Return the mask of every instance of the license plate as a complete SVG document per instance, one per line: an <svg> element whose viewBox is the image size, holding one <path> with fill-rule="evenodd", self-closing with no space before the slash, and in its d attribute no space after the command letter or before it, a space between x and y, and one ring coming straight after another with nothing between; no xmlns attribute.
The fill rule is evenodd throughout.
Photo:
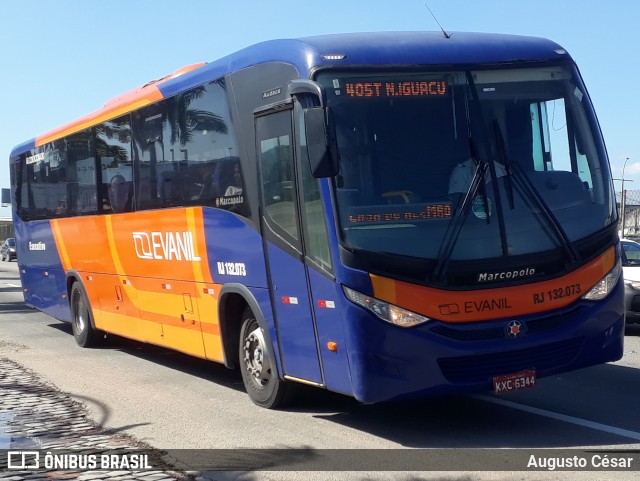
<svg viewBox="0 0 640 481"><path fill-rule="evenodd" d="M514 373L493 377L493 390L495 394L503 394L529 388L535 387L536 383L536 370L530 369Z"/></svg>

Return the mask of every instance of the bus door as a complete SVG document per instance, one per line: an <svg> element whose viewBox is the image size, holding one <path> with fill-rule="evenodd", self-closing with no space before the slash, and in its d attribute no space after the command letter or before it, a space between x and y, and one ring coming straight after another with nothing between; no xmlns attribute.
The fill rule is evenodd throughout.
<svg viewBox="0 0 640 481"><path fill-rule="evenodd" d="M288 109L256 117L256 139L261 178L263 208L262 213L262 225L268 271L280 352L285 375L318 384L324 384L319 354L317 332L310 292L307 268L305 264L299 212L299 198L296 179L295 154L292 129L292 110Z"/></svg>

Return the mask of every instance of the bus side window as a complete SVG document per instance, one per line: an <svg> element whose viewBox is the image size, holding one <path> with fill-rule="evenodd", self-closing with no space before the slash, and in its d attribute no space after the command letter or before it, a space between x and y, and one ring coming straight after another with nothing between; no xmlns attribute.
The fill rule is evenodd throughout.
<svg viewBox="0 0 640 481"><path fill-rule="evenodd" d="M306 133L304 129L304 123L303 116L299 114L298 139L300 147L300 155L298 164L303 186L303 195L301 201L303 213L306 225L305 237L306 255L312 259L326 271L331 272L332 262L322 200L320 191L319 180L312 176L306 146Z"/></svg>
<svg viewBox="0 0 640 481"><path fill-rule="evenodd" d="M270 218L294 238L298 239L295 206L293 200L294 189L290 140L290 136L281 136L276 138L268 139L261 142L261 153L264 159L263 182L265 209Z"/></svg>
<svg viewBox="0 0 640 481"><path fill-rule="evenodd" d="M111 208L114 213L129 212L132 208L132 188L131 181L127 181L125 177L120 173L116 173L111 179L109 183L109 200Z"/></svg>
<svg viewBox="0 0 640 481"><path fill-rule="evenodd" d="M263 201L266 215L275 225L296 240L300 240L297 221L297 214L295 202L295 191L293 157L291 141L291 116L289 111L286 111L258 118L256 124L261 167Z"/></svg>
<svg viewBox="0 0 640 481"><path fill-rule="evenodd" d="M206 187L214 198L227 197L242 194L243 186L243 181L240 164L238 158L227 158L218 161L212 174L209 181L210 185Z"/></svg>
<svg viewBox="0 0 640 481"><path fill-rule="evenodd" d="M132 183L133 177L131 155L131 133L129 115L108 121L96 127L96 147L100 163L101 181L98 194L101 201L101 210L105 213L127 212L132 210L133 187Z"/></svg>
<svg viewBox="0 0 640 481"><path fill-rule="evenodd" d="M215 196L215 188L213 178L215 168L214 164L210 163L201 168L192 168L190 172L192 194L191 198L193 201L197 201L208 204Z"/></svg>

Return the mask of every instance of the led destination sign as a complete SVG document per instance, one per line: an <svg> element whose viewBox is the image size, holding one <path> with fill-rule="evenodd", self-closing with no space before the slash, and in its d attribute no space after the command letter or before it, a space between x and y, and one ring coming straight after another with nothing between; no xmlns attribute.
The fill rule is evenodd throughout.
<svg viewBox="0 0 640 481"><path fill-rule="evenodd" d="M431 204L395 205L371 206L354 206L349 209L348 220L349 224L354 225L389 224L394 223L412 223L436 219L451 218L453 210L451 203L433 203Z"/></svg>
<svg viewBox="0 0 640 481"><path fill-rule="evenodd" d="M446 96L448 92L448 87L446 81L442 80L437 80L433 81L391 81L385 82L355 81L345 82L344 87L345 92L349 97L360 98L414 97L437 96Z"/></svg>

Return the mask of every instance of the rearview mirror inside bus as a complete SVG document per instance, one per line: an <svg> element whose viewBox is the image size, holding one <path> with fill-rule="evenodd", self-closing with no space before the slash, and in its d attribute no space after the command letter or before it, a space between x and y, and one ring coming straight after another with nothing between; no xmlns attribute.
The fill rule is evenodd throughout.
<svg viewBox="0 0 640 481"><path fill-rule="evenodd" d="M312 175L317 178L330 177L337 175L338 171L338 167L337 156L331 154L328 140L324 109L320 107L310 108L304 110L304 117L308 156Z"/></svg>

